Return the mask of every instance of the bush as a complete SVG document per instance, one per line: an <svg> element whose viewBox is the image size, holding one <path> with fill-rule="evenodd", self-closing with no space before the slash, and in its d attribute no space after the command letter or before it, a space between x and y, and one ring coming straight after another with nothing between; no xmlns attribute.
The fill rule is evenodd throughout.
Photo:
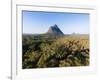
<svg viewBox="0 0 100 80"><path fill-rule="evenodd" d="M23 68L40 68L55 67L62 67L77 66L88 66L89 64L89 42L88 38L83 39L85 38L76 37L78 38L71 36L66 36L68 37L64 36L66 37L60 37L62 38L48 40L42 39L38 41L36 40L30 40L31 41L30 44L23 45L28 47L27 50L24 50L24 54L25 53L23 57ZM29 39L27 40L29 41ZM24 47L23 49L25 49Z"/></svg>

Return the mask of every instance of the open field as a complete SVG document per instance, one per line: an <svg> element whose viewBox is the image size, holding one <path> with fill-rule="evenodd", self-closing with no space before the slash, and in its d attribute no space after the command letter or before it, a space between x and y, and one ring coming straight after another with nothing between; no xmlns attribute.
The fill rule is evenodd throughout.
<svg viewBox="0 0 100 80"><path fill-rule="evenodd" d="M59 37L59 38L57 37L53 38L55 37L50 38L42 36L37 35L39 36L38 37L33 35L23 35L22 38L23 38L22 43L22 67L23 69L36 68L43 68L60 67L68 67L85 66L89 66L89 35L64 35L63 37Z"/></svg>

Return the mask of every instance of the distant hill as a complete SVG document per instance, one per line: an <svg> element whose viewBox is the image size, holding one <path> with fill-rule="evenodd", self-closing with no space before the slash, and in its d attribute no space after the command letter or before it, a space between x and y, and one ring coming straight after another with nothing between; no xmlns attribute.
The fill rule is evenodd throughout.
<svg viewBox="0 0 100 80"><path fill-rule="evenodd" d="M49 28L46 34L51 34L57 36L63 36L64 34L59 28L56 24L54 25L49 27Z"/></svg>
<svg viewBox="0 0 100 80"><path fill-rule="evenodd" d="M54 25L49 27L48 31L43 34L24 34L23 37L26 37L24 36L29 37L34 37L34 39L37 39L35 40L40 39L53 39L61 37L65 36L64 35L64 34L56 24Z"/></svg>

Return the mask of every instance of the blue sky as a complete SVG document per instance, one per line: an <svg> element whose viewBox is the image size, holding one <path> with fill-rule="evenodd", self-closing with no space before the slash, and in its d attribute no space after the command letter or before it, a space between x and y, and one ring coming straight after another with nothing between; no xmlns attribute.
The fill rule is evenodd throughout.
<svg viewBox="0 0 100 80"><path fill-rule="evenodd" d="M85 34L89 34L89 14L87 13L69 13L53 12L40 12L28 11L24 11L22 12L23 18L23 33L30 34L39 34L44 33L48 31L49 27L55 24L57 24L60 29L61 29L64 34L70 34L75 32L76 33Z"/></svg>

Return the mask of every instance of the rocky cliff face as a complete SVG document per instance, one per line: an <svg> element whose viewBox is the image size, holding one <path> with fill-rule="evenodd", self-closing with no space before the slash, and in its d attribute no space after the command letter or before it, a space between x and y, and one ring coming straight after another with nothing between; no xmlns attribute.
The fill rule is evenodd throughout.
<svg viewBox="0 0 100 80"><path fill-rule="evenodd" d="M64 34L58 27L56 24L52 26L51 26L47 32L48 34L52 34L58 36L63 36Z"/></svg>

